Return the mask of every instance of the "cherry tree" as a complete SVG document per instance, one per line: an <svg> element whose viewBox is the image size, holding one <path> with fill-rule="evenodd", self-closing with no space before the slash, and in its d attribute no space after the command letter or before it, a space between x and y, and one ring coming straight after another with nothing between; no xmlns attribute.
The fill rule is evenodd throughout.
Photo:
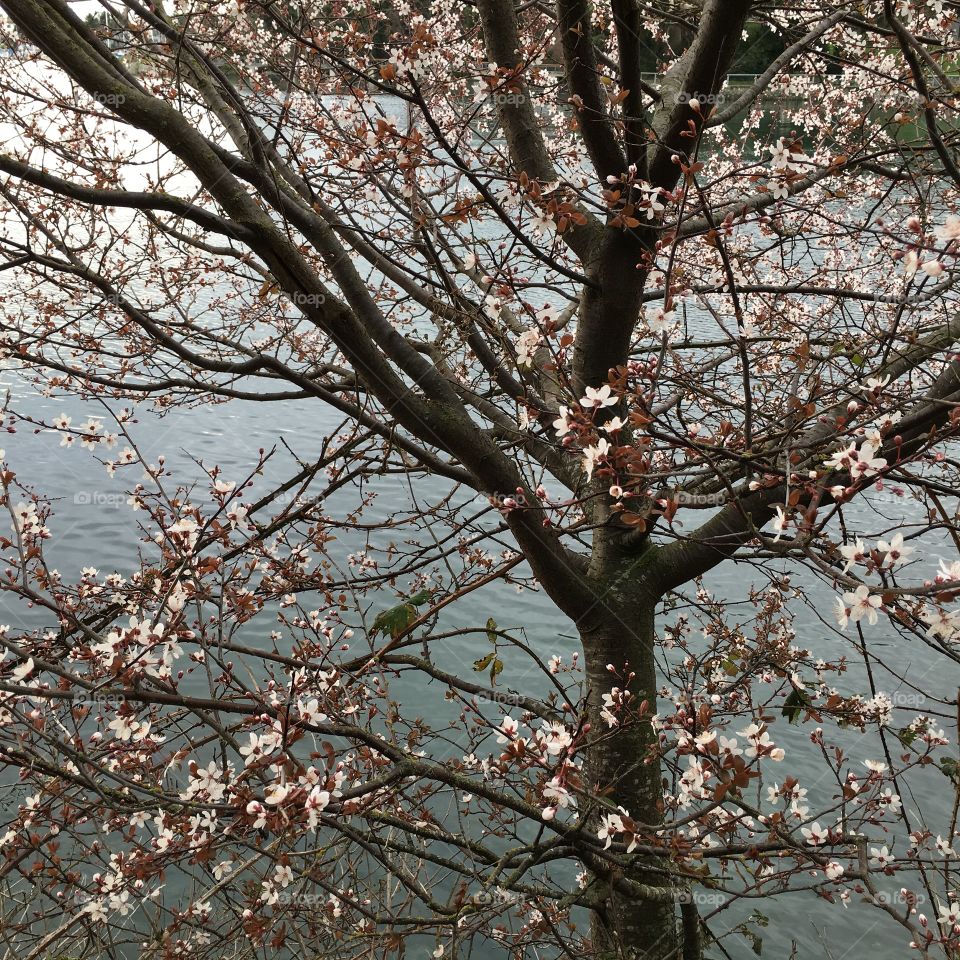
<svg viewBox="0 0 960 960"><path fill-rule="evenodd" d="M904 955L955 957L960 951L957 724L960 463L951 442L960 428L957 4L932 0L774 4L759 1L325 4L310 0L99 0L95 20L65 0L0 0L7 57L0 58L1 337L6 366L45 398L69 398L87 414L39 415L15 399L4 406L2 580L0 779L21 789L2 823L3 943L10 956L213 956L497 952L649 958L734 956L762 940L751 906L799 896L881 917ZM129 526L141 539L137 566L116 570L108 543L83 543L84 570L61 574L50 559L66 507L24 480L19 441L33 432L127 483ZM237 476L195 448L196 477L142 453L143 422L180 408L200 418L242 401L268 405L277 422L305 404L335 420L322 445L265 449ZM465 625L466 599L497 585L541 593L555 611L551 636L514 624L508 602ZM783 49L748 85L730 85L749 29L761 25ZM375 517L375 491L386 483L397 508ZM903 670L892 650L909 648L924 670ZM448 655L454 641L480 654L465 664ZM661 67L654 81L640 69L653 50Z"/></svg>

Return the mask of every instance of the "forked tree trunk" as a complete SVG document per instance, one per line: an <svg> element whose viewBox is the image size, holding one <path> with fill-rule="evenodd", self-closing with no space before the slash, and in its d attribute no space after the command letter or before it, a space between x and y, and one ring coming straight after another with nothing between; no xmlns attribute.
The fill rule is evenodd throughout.
<svg viewBox="0 0 960 960"><path fill-rule="evenodd" d="M654 601L640 604L617 605L615 617L605 609L579 623L589 690L588 709L594 745L590 747L585 767L590 780L615 804L624 807L636 821L651 825L661 823L661 772L659 762L647 760L656 736L648 717L656 711L657 676L654 655ZM618 891L610 891L602 910L595 913L592 932L598 955L627 960L678 960L684 956L675 901L631 900ZM630 684L632 715L644 699L650 704L644 721L634 719L611 729L601 717L602 695L615 686L624 687L623 673L634 672L635 676ZM639 862L629 877L635 881L660 888L670 886L669 860L659 858ZM613 665L617 673L611 673L607 665Z"/></svg>

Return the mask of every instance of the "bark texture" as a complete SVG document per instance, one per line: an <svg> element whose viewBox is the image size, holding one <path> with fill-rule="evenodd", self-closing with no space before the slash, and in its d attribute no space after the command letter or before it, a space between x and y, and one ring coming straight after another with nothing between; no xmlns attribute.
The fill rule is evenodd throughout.
<svg viewBox="0 0 960 960"><path fill-rule="evenodd" d="M660 764L652 757L657 737L648 717L656 712L655 599L628 600L614 595L585 618L580 625L588 684L588 709L592 735L596 738L588 753L587 770L591 782L616 806L622 806L634 820L651 828L660 823L662 789ZM596 911L593 924L593 940L604 954L636 960L666 960L684 955L675 902L629 899L610 890L601 909ZM615 686L624 687L623 674L633 674L627 689L634 695L630 705L638 709L645 700L647 705L643 718L636 718L636 709L630 711L632 718L612 730L601 716L604 695ZM629 879L656 888L671 886L669 859L639 858Z"/></svg>

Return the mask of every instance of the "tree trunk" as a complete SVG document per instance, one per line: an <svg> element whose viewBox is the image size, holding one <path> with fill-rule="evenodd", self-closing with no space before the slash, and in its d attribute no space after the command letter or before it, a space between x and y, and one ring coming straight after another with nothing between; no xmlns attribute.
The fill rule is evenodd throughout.
<svg viewBox="0 0 960 960"><path fill-rule="evenodd" d="M596 741L589 749L585 766L591 785L599 788L616 805L622 806L636 822L652 825L661 823L662 786L659 761L647 761L650 748L657 738L648 717L656 711L657 676L654 655L654 600L640 603L611 603L578 624L583 645L588 685L588 713L591 725L591 739ZM610 891L601 910L594 912L593 938L599 954L630 960L678 960L683 955L674 901L631 900L619 891ZM653 858L638 862L628 876L635 881L660 888L670 886L669 858ZM600 715L603 705L602 696L616 686L628 690L633 696L628 709L621 716L624 722L611 729ZM644 699L650 704L642 722L635 717ZM615 608L616 617L607 611ZM627 683L629 673L635 676Z"/></svg>

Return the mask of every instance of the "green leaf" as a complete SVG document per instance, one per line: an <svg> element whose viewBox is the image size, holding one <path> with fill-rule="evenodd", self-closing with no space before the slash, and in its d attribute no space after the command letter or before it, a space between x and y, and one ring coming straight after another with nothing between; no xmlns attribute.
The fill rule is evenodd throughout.
<svg viewBox="0 0 960 960"><path fill-rule="evenodd" d="M416 607L411 603L406 601L378 614L373 623L371 630L371 637L375 637L380 633L388 633L394 640L413 623L417 617Z"/></svg>
<svg viewBox="0 0 960 960"><path fill-rule="evenodd" d="M502 672L504 665L500 658L495 656L490 669L490 677L491 683L494 682L496 677Z"/></svg>
<svg viewBox="0 0 960 960"><path fill-rule="evenodd" d="M407 629L417 618L417 607L426 603L431 599L434 590L424 589L401 603L378 614L373 623L370 633L371 637L375 637L380 633L388 633L394 640Z"/></svg>
<svg viewBox="0 0 960 960"><path fill-rule="evenodd" d="M493 618L489 618L486 624L487 638L491 644L496 644L497 640L497 635L494 631L498 630L498 626L496 622Z"/></svg>
<svg viewBox="0 0 960 960"><path fill-rule="evenodd" d="M475 661L473 669L477 672L482 672L487 669L496 658L496 652L489 654L482 658Z"/></svg>
<svg viewBox="0 0 960 960"><path fill-rule="evenodd" d="M916 738L917 736L917 732L909 727L905 727L895 733L903 745L909 747Z"/></svg>
<svg viewBox="0 0 960 960"><path fill-rule="evenodd" d="M810 702L809 698L801 691L794 689L784 702L782 710L782 716L786 717L791 724L795 723L800 717L803 710Z"/></svg>

